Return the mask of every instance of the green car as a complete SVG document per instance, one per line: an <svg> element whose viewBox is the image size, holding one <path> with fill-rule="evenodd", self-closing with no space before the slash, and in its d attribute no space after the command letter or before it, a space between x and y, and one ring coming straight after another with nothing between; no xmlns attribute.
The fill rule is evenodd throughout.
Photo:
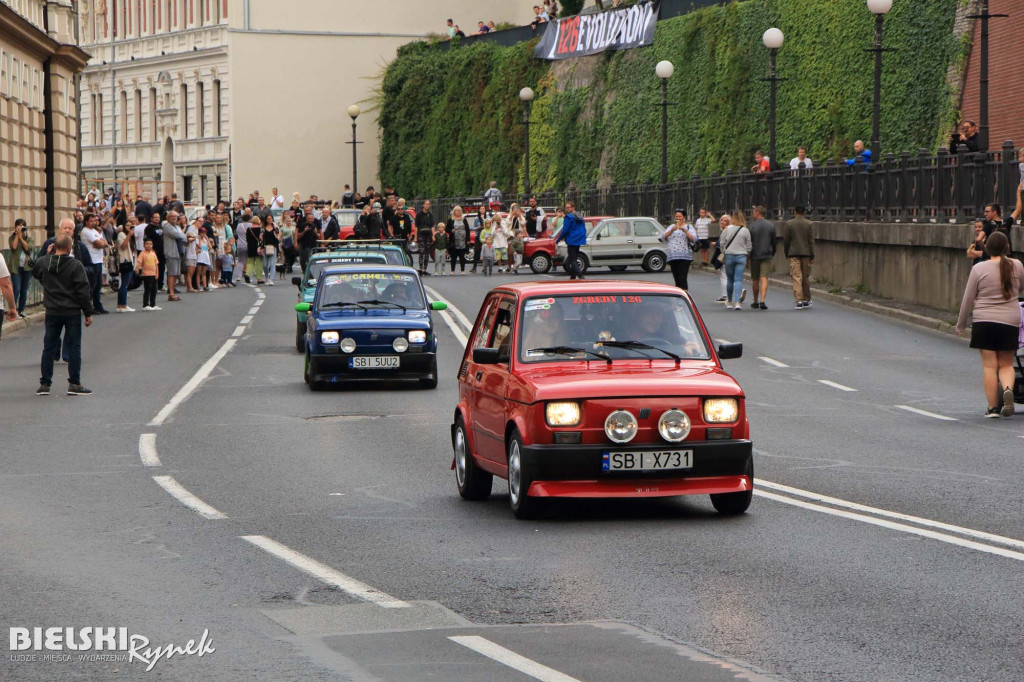
<svg viewBox="0 0 1024 682"><path fill-rule="evenodd" d="M377 264L412 266L411 258L401 245L383 242L355 242L316 248L310 258L304 277L293 277L291 282L299 288L298 302L312 303L320 274L327 266ZM295 346L298 352L304 352L307 313L297 311Z"/></svg>

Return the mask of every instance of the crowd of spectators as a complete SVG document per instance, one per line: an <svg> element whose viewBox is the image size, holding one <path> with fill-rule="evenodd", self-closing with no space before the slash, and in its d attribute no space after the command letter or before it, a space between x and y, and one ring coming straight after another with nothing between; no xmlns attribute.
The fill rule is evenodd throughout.
<svg viewBox="0 0 1024 682"><path fill-rule="evenodd" d="M534 15L529 25L536 29L541 25L557 17L559 10L556 0L543 0L542 4L533 6ZM448 40L458 37L463 38L468 36L452 18L447 18L445 33ZM477 30L469 35L474 36L485 35L498 29L494 21L487 21L479 20L477 24Z"/></svg>

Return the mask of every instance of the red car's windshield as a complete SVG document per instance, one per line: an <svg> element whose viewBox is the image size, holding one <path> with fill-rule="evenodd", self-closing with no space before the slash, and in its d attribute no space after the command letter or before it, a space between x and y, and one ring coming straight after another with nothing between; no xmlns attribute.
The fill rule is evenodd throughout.
<svg viewBox="0 0 1024 682"><path fill-rule="evenodd" d="M563 360L567 358L594 359L582 351L604 354L612 358L669 357L663 353L637 347L611 347L607 343L635 342L664 350L683 358L707 360L711 358L710 350L688 301L682 296L641 294L586 294L530 298L524 302L520 317L519 346L519 360L526 363ZM556 352L539 350L561 347L564 351ZM568 348L579 349L578 353L567 352Z"/></svg>

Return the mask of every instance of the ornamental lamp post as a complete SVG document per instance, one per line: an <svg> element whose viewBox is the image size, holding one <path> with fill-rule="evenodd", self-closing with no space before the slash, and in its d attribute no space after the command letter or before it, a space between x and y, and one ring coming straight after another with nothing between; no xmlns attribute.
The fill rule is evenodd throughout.
<svg viewBox="0 0 1024 682"><path fill-rule="evenodd" d="M872 158L875 163L881 162L880 131L880 113L882 62L882 53L889 50L883 47L883 27L884 17L892 8L893 0L866 0L867 9L875 15L874 46L867 51L874 52L875 57L873 105Z"/></svg>
<svg viewBox="0 0 1024 682"><path fill-rule="evenodd" d="M524 103L524 113L523 124L526 128L525 151L524 180L524 193L528 198L531 192L529 163L530 161L530 126L532 123L530 119L531 111L531 103L535 96L534 90L529 87L525 87L520 90L519 95L520 100Z"/></svg>
<svg viewBox="0 0 1024 682"><path fill-rule="evenodd" d="M665 186L668 182L667 131L668 120L667 113L669 104L667 100L667 88L668 80L674 73L674 66L670 61L662 60L656 66L655 71L657 76L661 81L661 87L662 99L660 105L662 112L662 141L661 184Z"/></svg>
<svg viewBox="0 0 1024 682"><path fill-rule="evenodd" d="M770 84L769 136L769 159L778 165L778 160L776 156L776 117L777 85L782 79L777 77L777 53L784 43L784 34L780 29L772 27L765 31L762 37L763 43L769 51L769 74L767 80Z"/></svg>
<svg viewBox="0 0 1024 682"><path fill-rule="evenodd" d="M347 112L352 120L352 140L348 143L352 145L353 167L353 192L358 192L357 173L357 144L358 144L356 135L357 125L356 120L361 112L358 105L354 104L348 107Z"/></svg>

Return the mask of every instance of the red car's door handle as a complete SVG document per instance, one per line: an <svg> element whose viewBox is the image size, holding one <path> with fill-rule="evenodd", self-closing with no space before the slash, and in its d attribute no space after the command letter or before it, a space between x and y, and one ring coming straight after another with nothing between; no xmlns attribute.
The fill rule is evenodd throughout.
<svg viewBox="0 0 1024 682"><path fill-rule="evenodd" d="M478 381L481 380L482 376L482 371L477 371L475 375L475 376Z"/></svg>

